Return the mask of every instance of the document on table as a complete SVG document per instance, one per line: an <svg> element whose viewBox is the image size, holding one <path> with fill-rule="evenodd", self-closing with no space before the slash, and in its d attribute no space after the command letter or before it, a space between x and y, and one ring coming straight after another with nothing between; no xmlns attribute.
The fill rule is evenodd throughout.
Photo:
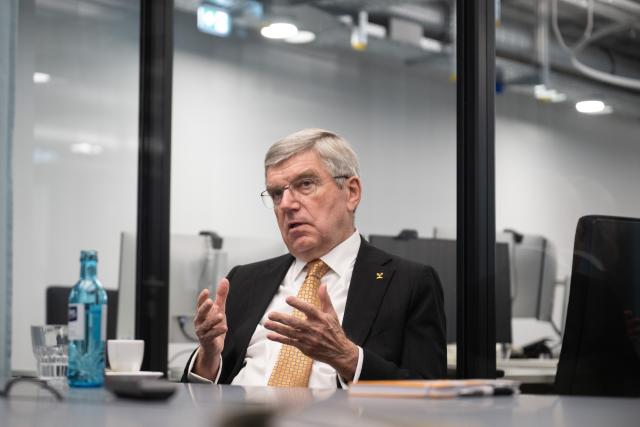
<svg viewBox="0 0 640 427"><path fill-rule="evenodd" d="M396 397L419 398L447 398L481 396L488 396L511 395L518 393L520 382L511 380L499 379L468 379L464 380L403 380L359 381L349 386L349 396L366 397Z"/></svg>

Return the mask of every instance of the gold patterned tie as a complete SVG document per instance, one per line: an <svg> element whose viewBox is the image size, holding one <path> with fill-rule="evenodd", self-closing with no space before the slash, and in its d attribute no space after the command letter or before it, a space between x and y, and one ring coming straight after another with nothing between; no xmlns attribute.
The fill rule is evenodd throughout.
<svg viewBox="0 0 640 427"><path fill-rule="evenodd" d="M305 355L296 347L288 345L282 345L277 361L268 382L268 386L285 387L307 387L312 366L313 360ZM307 275L298 293L297 297L302 300L319 308L320 302L317 293L320 284L320 280L330 268L320 259L316 259L307 264ZM305 319L306 317L303 313L294 308L293 316L300 319Z"/></svg>

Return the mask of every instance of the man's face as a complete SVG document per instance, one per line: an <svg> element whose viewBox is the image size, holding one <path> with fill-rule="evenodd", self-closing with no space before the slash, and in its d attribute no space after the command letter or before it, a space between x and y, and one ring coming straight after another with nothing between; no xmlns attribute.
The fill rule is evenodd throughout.
<svg viewBox="0 0 640 427"><path fill-rule="evenodd" d="M274 209L282 237L291 254L305 261L311 261L325 254L352 234L355 230L353 222L355 210L360 200L361 189L359 178L355 177L341 180L342 188L339 187L315 151L310 150L294 156L275 166L268 168L266 175L267 189L281 188L303 178L314 179L317 184L315 192L309 195L302 195L288 189L284 191L281 202Z"/></svg>

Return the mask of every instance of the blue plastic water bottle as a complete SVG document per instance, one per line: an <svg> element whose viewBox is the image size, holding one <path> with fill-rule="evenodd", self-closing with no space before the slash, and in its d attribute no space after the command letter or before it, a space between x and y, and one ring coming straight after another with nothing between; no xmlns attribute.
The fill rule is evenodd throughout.
<svg viewBox="0 0 640 427"><path fill-rule="evenodd" d="M97 252L93 250L82 250L80 260L81 265L80 279L72 288L69 298L68 329L69 338L68 357L68 382L71 387L100 387L104 383L107 306L107 294L97 278Z"/></svg>

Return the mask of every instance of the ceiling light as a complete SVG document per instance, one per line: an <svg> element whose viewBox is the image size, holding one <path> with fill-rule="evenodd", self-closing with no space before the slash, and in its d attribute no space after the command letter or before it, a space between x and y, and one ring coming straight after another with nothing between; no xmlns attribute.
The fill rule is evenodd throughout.
<svg viewBox="0 0 640 427"><path fill-rule="evenodd" d="M285 39L285 43L286 42L294 44L302 44L309 43L315 40L316 37L314 33L310 31L296 31L298 32L294 35Z"/></svg>
<svg viewBox="0 0 640 427"><path fill-rule="evenodd" d="M373 37L377 38L382 39L386 38L387 34L387 28L382 25L380 25L369 22L366 26L366 34Z"/></svg>
<svg viewBox="0 0 640 427"><path fill-rule="evenodd" d="M50 81L50 75L46 73L39 72L35 72L33 75L33 82L37 84L42 84L46 83Z"/></svg>
<svg viewBox="0 0 640 427"><path fill-rule="evenodd" d="M204 3L203 5L199 6L197 12L197 27L199 31L209 34L225 37L229 35L231 31L231 18L228 12L222 9Z"/></svg>
<svg viewBox="0 0 640 427"><path fill-rule="evenodd" d="M547 88L544 84L539 84L534 87L534 94L535 98L541 101L547 102L556 103L562 102L566 100L566 95L556 90L551 88Z"/></svg>
<svg viewBox="0 0 640 427"><path fill-rule="evenodd" d="M441 42L434 39L423 37L422 36L419 43L421 48L428 51L435 52L439 53L443 51L443 46Z"/></svg>
<svg viewBox="0 0 640 427"><path fill-rule="evenodd" d="M578 112L585 114L605 114L610 113L613 111L611 107L607 105L601 100L584 100L576 103L575 107Z"/></svg>
<svg viewBox="0 0 640 427"><path fill-rule="evenodd" d="M86 141L81 143L76 143L72 144L70 148L72 153L86 155L98 155L102 153L103 147L99 145L87 143Z"/></svg>
<svg viewBox="0 0 640 427"><path fill-rule="evenodd" d="M286 39L295 36L298 31L297 27L291 23L281 22L276 22L262 28L261 31L261 35L266 38L273 39Z"/></svg>

